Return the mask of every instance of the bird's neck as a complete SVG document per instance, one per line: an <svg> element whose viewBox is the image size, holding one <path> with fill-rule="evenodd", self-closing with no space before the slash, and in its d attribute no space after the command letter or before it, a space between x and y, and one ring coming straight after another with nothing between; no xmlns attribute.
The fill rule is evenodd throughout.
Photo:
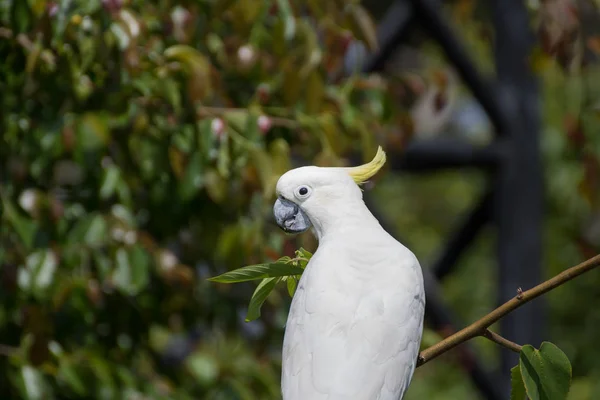
<svg viewBox="0 0 600 400"><path fill-rule="evenodd" d="M350 234L360 234L362 231L366 233L372 229L380 227L379 223L366 206L362 200L349 207L330 207L326 210L321 210L311 217L311 222L313 226L313 232L320 243L329 237Z"/></svg>

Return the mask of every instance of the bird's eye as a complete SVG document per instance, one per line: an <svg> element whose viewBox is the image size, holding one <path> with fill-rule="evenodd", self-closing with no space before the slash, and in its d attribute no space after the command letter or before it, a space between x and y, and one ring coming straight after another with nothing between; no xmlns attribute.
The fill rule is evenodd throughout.
<svg viewBox="0 0 600 400"><path fill-rule="evenodd" d="M301 198L305 198L309 196L311 191L309 187L307 186L299 186L296 190L296 197Z"/></svg>

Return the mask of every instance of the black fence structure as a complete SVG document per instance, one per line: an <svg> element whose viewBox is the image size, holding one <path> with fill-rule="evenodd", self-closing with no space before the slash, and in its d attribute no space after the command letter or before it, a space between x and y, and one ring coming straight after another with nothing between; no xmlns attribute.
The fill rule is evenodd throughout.
<svg viewBox="0 0 600 400"><path fill-rule="evenodd" d="M434 172L442 169L479 168L487 171L489 178L488 190L450 237L440 253L438 260L425 274L427 297L426 317L430 326L447 334L462 328L465 322L458 324L439 293L438 284L456 267L461 256L484 226L492 223L497 233L497 272L499 304L515 296L519 287L527 290L541 281L543 181L539 140L540 120L538 87L527 61L535 39L530 29L527 10L523 0L491 0L488 5L495 32L494 46L496 75L494 79L482 76L477 70L469 55L443 15L440 2L435 0L397 0L390 6L378 27L379 51L366 58L361 70L366 73L381 71L411 29L424 29L433 40L437 42L459 75L486 112L495 129L495 138L489 146L478 147L456 139L415 141L408 145L401 157L390 157L392 170L416 173ZM461 362L484 399L508 399L510 390L510 369L518 363L518 355L502 348L500 371L492 370L481 362L468 343L458 347ZM543 301L537 300L506 316L500 323L500 334L518 343L539 345L542 339L545 318Z"/></svg>

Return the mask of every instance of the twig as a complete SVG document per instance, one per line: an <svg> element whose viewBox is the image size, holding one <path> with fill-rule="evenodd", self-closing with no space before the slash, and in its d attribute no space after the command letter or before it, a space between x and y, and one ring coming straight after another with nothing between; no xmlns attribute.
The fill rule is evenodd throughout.
<svg viewBox="0 0 600 400"><path fill-rule="evenodd" d="M569 281L582 274L600 266L600 254L566 270L554 277L540 284L529 290L520 292L516 296L477 321L463 329L421 352L418 358L417 366L420 366L461 344L477 336L484 336L492 340L501 338L503 346L509 343L515 346L517 345L498 335L493 339L485 334L489 327L506 315L528 302ZM516 351L516 347L512 348L508 347Z"/></svg>
<svg viewBox="0 0 600 400"><path fill-rule="evenodd" d="M486 338L517 353L520 353L522 346L509 340L498 334L488 329L486 329L481 336Z"/></svg>
<svg viewBox="0 0 600 400"><path fill-rule="evenodd" d="M246 112L249 110L245 108L210 107L206 106L201 106L197 111L200 116L206 116L206 115L215 117L217 116L221 117L228 113L233 112ZM287 128L293 130L297 129L301 126L298 122L291 118L281 117L268 115L268 116L273 126L278 126Z"/></svg>

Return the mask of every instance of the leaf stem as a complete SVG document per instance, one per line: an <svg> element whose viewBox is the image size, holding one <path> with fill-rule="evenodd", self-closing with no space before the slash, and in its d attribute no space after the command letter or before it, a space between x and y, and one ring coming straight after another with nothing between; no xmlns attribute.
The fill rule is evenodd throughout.
<svg viewBox="0 0 600 400"><path fill-rule="evenodd" d="M463 329L421 352L418 358L417 367L422 365L441 355L459 345L477 336L484 336L491 340L494 340L484 334L490 326L511 312L532 300L575 278L580 275L600 266L600 254L566 270L552 278L526 291L518 291L516 296L491 312ZM507 344L507 339L501 338L506 341L500 344ZM493 338L501 337L498 335Z"/></svg>
<svg viewBox="0 0 600 400"><path fill-rule="evenodd" d="M520 353L522 346L505 338L502 336L488 329L485 329L481 336L486 338L492 341L517 353Z"/></svg>

